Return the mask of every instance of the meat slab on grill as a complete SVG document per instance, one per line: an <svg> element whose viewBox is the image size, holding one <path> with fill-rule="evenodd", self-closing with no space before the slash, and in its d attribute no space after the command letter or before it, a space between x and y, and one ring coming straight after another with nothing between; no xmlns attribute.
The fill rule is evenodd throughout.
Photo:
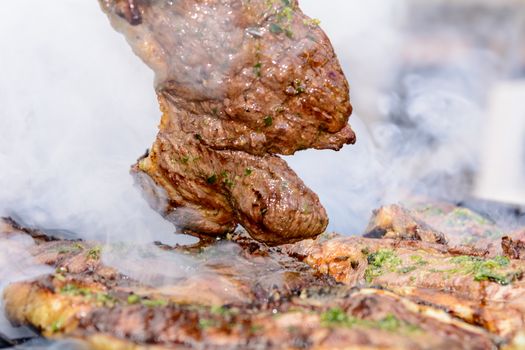
<svg viewBox="0 0 525 350"><path fill-rule="evenodd" d="M502 340L480 327L469 324L428 303L419 303L386 290L338 284L331 276L323 275L287 254L283 249L266 247L241 234L232 235L231 241L222 241L210 246L190 248L160 247L169 254L190 254L201 266L189 277L154 286L137 281L104 264L103 251L112 247L89 242L42 239L46 236L36 230L26 230L6 221L0 237L13 237L31 234L37 243L30 251L37 261L54 267L56 272L30 281L14 283L5 290L4 299L8 316L15 323L32 325L47 337L59 339L65 337L83 340L96 349L495 349ZM146 259L138 262L147 266L151 263ZM210 268L214 274L201 273Z"/></svg>
<svg viewBox="0 0 525 350"><path fill-rule="evenodd" d="M138 161L133 170L155 208L184 230L197 235L219 236L234 230L238 222L257 240L273 245L293 242L317 236L325 230L329 219L316 194L309 189L277 154L288 155L307 148L339 150L343 145L355 142L355 136L347 122L352 110L349 99L349 87L328 38L313 20L301 13L296 0L99 0L114 27L125 35L134 50L156 73L156 89L162 112L159 134L148 155Z"/></svg>
<svg viewBox="0 0 525 350"><path fill-rule="evenodd" d="M308 240L285 248L288 253L301 259L318 271L333 277L339 282L352 286L382 287L421 303L431 303L472 324L479 325L503 337L521 339L525 333L525 283L524 276L525 266L520 258L518 243L521 236L518 232L507 237L502 229L489 220L467 209L445 204L415 206L411 211L397 205L384 207L374 212L366 236L380 238L376 239L361 237L337 237L327 240Z"/></svg>
<svg viewBox="0 0 525 350"><path fill-rule="evenodd" d="M523 231L518 231L508 234L504 228L498 226L492 221L473 211L463 207L458 207L448 203L428 203L420 204L416 203L405 208L399 205L391 205L382 207L374 212L364 237L380 238L379 237L409 240L418 240L433 243L447 244L450 250L455 247L463 250L467 249L472 250L471 254L480 254L493 256L504 255L518 260L520 256L520 246L523 246Z"/></svg>

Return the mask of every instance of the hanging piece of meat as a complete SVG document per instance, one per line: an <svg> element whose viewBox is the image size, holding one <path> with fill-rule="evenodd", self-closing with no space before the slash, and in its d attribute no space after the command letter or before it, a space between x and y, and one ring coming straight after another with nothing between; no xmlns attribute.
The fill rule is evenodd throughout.
<svg viewBox="0 0 525 350"><path fill-rule="evenodd" d="M295 0L99 0L114 27L126 36L133 49L156 73L156 90L162 113L159 134L150 152L133 167L133 172L153 206L181 229L194 234L214 237L232 232L239 223L257 240L273 245L293 242L317 236L325 230L329 219L316 194L309 189L277 154L288 155L309 148L339 150L343 145L355 143L355 136L347 122L352 110L349 99L349 87L329 40L316 23L301 12Z"/></svg>

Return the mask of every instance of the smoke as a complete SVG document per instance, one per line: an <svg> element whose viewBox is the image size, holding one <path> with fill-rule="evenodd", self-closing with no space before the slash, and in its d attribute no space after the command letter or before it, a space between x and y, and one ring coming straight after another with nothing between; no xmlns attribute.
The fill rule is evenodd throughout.
<svg viewBox="0 0 525 350"><path fill-rule="evenodd" d="M0 311L3 309L3 299L1 298L4 288L11 283L30 279L35 277L53 272L53 269L48 266L43 266L36 263L28 251L34 244L32 237L19 235L5 236L1 235L3 232L0 231ZM13 328L5 318L4 314L0 312L0 334L6 334L14 339L31 336L33 333L23 328Z"/></svg>
<svg viewBox="0 0 525 350"><path fill-rule="evenodd" d="M76 232L85 238L145 242L156 240L172 242L183 238L171 234L176 230L149 207L135 188L128 173L129 165L152 144L160 114L153 89L153 73L133 54L124 39L111 28L96 1L62 0L58 6L50 6L40 0L4 3L5 15L0 24L2 33L0 63L4 68L0 82L0 160L3 165L0 175L0 214L16 213L27 223L46 228L59 228ZM468 195L480 156L477 147L484 118L484 99L491 81L503 74L510 56L491 47L486 32L492 31L499 41L516 28L511 23L496 29L482 21L466 29L430 18L410 1L374 0L366 2L331 0L329 7L315 0L301 0L301 6L306 13L321 20L321 25L331 38L351 85L355 114L350 120L358 135L358 144L340 152L306 151L287 159L309 186L320 195L331 219L330 229L351 235L362 230L372 209L383 203L401 201L414 194L458 200Z"/></svg>
<svg viewBox="0 0 525 350"><path fill-rule="evenodd" d="M174 228L149 208L138 191L133 188L132 180L128 173L130 164L149 147L156 133L156 127L160 115L152 85L153 73L133 55L122 38L113 31L96 1L62 0L59 6L50 6L38 1L6 4L4 11L10 14L0 25L0 30L11 35L2 35L0 63L4 68L0 88L0 160L3 165L0 174L0 212L5 215L15 212L26 222L40 227L68 229L88 238L146 241L171 238Z"/></svg>
<svg viewBox="0 0 525 350"><path fill-rule="evenodd" d="M511 5L496 5L482 1L451 4L445 1L368 1L364 6L362 2L333 0L328 7L313 1L301 1L305 12L321 19L321 25L331 39L343 65L351 86L351 95L355 110L350 122L358 134L358 145L344 149L338 153L309 151L287 159L305 181L319 194L329 213L332 229L348 234L361 233L366 224L371 211L380 205L422 199L435 199L460 202L468 199L472 191L481 157L480 151L486 118L486 100L494 83L501 79L513 77L520 63L519 48L524 45L516 38L523 38L525 28L522 13ZM505 26L498 25L503 17Z"/></svg>

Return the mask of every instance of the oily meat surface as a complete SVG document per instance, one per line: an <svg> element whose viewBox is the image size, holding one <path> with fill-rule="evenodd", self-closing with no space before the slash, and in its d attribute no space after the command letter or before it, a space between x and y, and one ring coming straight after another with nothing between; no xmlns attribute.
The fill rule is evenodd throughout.
<svg viewBox="0 0 525 350"><path fill-rule="evenodd" d="M177 248L161 247L168 255L184 253L202 264L192 275L185 278L147 283L135 280L104 263L111 247L92 242L57 240L43 240L41 235L15 228L0 232L0 238L31 234L37 244L29 251L38 262L53 266L55 273L30 281L14 283L5 290L4 299L9 319L15 323L31 325L50 338L74 338L86 341L94 349L464 349L494 349L496 338L481 328L469 325L432 306L420 304L385 290L349 287L337 284L331 277L321 275L279 248L270 248L242 235L233 236L232 241L194 247ZM150 260L151 251L139 263L149 267L153 274L156 269Z"/></svg>
<svg viewBox="0 0 525 350"><path fill-rule="evenodd" d="M183 229L198 235L218 236L233 231L239 222L256 239L272 245L292 242L316 236L323 232L328 223L327 215L318 198L277 155L288 155L307 148L339 150L343 145L355 142L355 136L347 123L352 110L349 99L349 87L329 40L316 23L301 12L296 1L182 0L177 1L145 0L100 0L114 27L125 35L134 50L156 73L156 89L163 114L158 136L149 154L134 167L133 171L156 209Z"/></svg>
<svg viewBox="0 0 525 350"><path fill-rule="evenodd" d="M278 247L269 247L238 231L226 239L191 247L146 246L138 249L143 252L137 256L120 245L114 247L92 242L57 240L38 230L26 229L9 220L0 223L0 239L9 244L9 238L30 235L37 244L27 251L40 263L52 266L55 273L35 280L13 284L6 289L4 299L9 319L15 323L31 325L48 337L73 337L85 340L95 349L164 349L168 348L299 349L522 349L525 332L525 262L512 255L502 256L489 249L480 249L478 240L466 245L450 243L459 232L459 222L468 230L481 222L479 215L464 215L460 207L452 210L463 214L456 223L448 214L432 210L432 227L416 209L387 208L375 212L371 220L378 238L346 237L334 234ZM440 215L450 229L437 234ZM504 245L505 238L492 238L490 246ZM173 273L185 266L191 267L190 273ZM146 275L138 275L130 265L146 271ZM519 240L521 236L509 234L503 237ZM116 266L108 263L123 260Z"/></svg>
<svg viewBox="0 0 525 350"><path fill-rule="evenodd" d="M519 338L525 327L525 291L524 276L525 266L519 254L520 231L504 235L505 230L476 213L467 209L443 203L426 203L409 209L396 205L386 206L374 211L368 228L365 237L335 237L331 239L308 240L284 248L290 254L298 257L320 272L330 275L338 281L351 286L380 286L422 303L431 303L442 307L452 314L470 323L479 325L501 336Z"/></svg>

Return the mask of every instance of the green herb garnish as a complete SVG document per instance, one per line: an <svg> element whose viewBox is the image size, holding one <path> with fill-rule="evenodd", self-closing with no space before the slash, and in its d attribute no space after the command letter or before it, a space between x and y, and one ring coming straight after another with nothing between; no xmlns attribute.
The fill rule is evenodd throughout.
<svg viewBox="0 0 525 350"><path fill-rule="evenodd" d="M254 66L253 68L254 72L254 73L257 77L261 77L262 64L261 62L257 62Z"/></svg>
<svg viewBox="0 0 525 350"><path fill-rule="evenodd" d="M281 26L275 23L271 23L269 28L271 33L278 34L283 33L284 30L283 29Z"/></svg>
<svg viewBox="0 0 525 350"><path fill-rule="evenodd" d="M387 272L394 272L401 263L401 259L397 256L393 250L381 249L374 253L369 254L367 259L368 261L368 266L365 272L365 279L367 283L371 283L375 278L380 276Z"/></svg>
<svg viewBox="0 0 525 350"><path fill-rule="evenodd" d="M100 259L102 248L99 246L97 246L90 249L87 254L88 258L95 260L96 260Z"/></svg>
<svg viewBox="0 0 525 350"><path fill-rule="evenodd" d="M304 24L308 26L315 27L319 26L321 22L320 20L315 18L310 18L312 19L305 19L303 22Z"/></svg>
<svg viewBox="0 0 525 350"><path fill-rule="evenodd" d="M92 293L89 289L85 288L79 287L73 284L67 284L60 289L60 293L65 295L78 296L88 296L92 294Z"/></svg>
<svg viewBox="0 0 525 350"><path fill-rule="evenodd" d="M302 81L298 79L295 79L292 85L295 90L295 94L300 94L306 92L306 89Z"/></svg>
<svg viewBox="0 0 525 350"><path fill-rule="evenodd" d="M423 266L428 264L428 261L425 261L421 256L417 255L411 255L410 258L411 261L415 263L415 264L419 266Z"/></svg>
<svg viewBox="0 0 525 350"><path fill-rule="evenodd" d="M159 300L161 299L155 300L146 299L141 301L141 304L148 307L161 307L166 306L168 305L168 301L164 300Z"/></svg>
<svg viewBox="0 0 525 350"><path fill-rule="evenodd" d="M131 305L140 303L141 299L140 295L132 294L130 295L129 295L127 299L127 303Z"/></svg>
<svg viewBox="0 0 525 350"><path fill-rule="evenodd" d="M350 328L357 327L371 328L378 329L390 332L399 332L397 331L411 332L419 330L419 327L400 320L398 318L391 314L386 315L382 320L367 320L354 317L347 314L341 308L332 308L325 312L321 316L321 324L325 327L346 327Z"/></svg>
<svg viewBox="0 0 525 350"><path fill-rule="evenodd" d="M217 324L216 323L214 320L208 319L200 319L199 322L199 328L203 330L213 327Z"/></svg>
<svg viewBox="0 0 525 350"><path fill-rule="evenodd" d="M59 332L64 326L64 324L63 320L60 319L55 321L51 324L51 328L50 326L52 332L55 333Z"/></svg>
<svg viewBox="0 0 525 350"><path fill-rule="evenodd" d="M216 183L217 181L217 177L214 173L213 175L209 176L206 181L207 181L208 184L212 185Z"/></svg>
<svg viewBox="0 0 525 350"><path fill-rule="evenodd" d="M460 256L449 259L451 262L458 266L454 271L456 273L461 273L467 275L472 275L475 281L489 281L501 284L502 285L508 285L521 275L521 272L515 271L508 272L500 271L510 264L510 259L504 256L500 256L490 259L484 259L479 257L467 256Z"/></svg>
<svg viewBox="0 0 525 350"><path fill-rule="evenodd" d="M406 274L414 271L418 268L415 266L405 266L398 269L397 272L401 274Z"/></svg>

